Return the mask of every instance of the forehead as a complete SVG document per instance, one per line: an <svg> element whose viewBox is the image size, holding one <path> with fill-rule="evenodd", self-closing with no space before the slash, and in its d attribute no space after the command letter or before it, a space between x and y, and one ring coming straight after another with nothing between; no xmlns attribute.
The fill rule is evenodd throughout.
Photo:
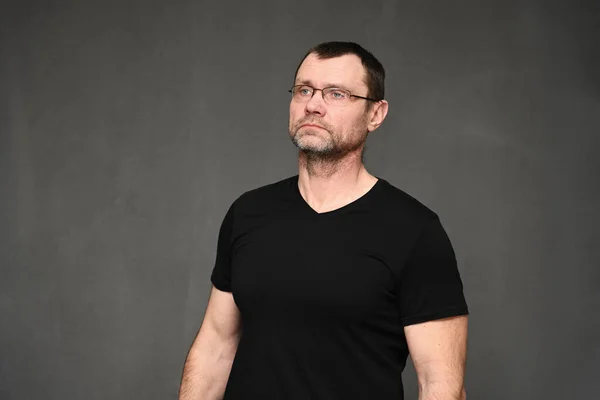
<svg viewBox="0 0 600 400"><path fill-rule="evenodd" d="M342 85L351 88L357 89L362 87L366 87L365 80L365 70L361 63L360 58L352 54L328 59L320 59L314 54L310 54L302 63L298 71L296 78L296 83L309 82L318 87L322 87L332 85Z"/></svg>

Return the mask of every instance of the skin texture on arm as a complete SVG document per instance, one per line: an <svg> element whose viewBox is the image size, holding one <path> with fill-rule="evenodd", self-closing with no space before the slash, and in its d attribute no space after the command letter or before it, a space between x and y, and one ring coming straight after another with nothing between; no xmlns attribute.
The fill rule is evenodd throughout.
<svg viewBox="0 0 600 400"><path fill-rule="evenodd" d="M404 328L407 341L419 382L419 400L466 400L466 393L464 387L464 379L466 363L468 317L465 315L426 322L408 326Z"/></svg>
<svg viewBox="0 0 600 400"><path fill-rule="evenodd" d="M231 293L220 291L213 286L211 292L204 319L200 329L190 349L186 359L179 394L179 400L213 400L222 399L229 376L234 357L237 350L241 329L240 313L234 301Z"/></svg>

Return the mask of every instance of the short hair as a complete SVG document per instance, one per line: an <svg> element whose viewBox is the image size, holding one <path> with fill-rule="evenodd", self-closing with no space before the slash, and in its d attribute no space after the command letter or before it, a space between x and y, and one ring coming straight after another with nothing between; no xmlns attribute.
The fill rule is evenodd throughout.
<svg viewBox="0 0 600 400"><path fill-rule="evenodd" d="M375 56L358 44L353 42L331 41L319 44L308 51L299 63L294 76L296 78L300 67L304 61L309 55L314 53L320 59L329 59L339 57L350 54L357 55L360 59L362 64L366 71L366 83L368 90L367 97L373 98L377 101L383 100L385 95L385 71L383 66Z"/></svg>

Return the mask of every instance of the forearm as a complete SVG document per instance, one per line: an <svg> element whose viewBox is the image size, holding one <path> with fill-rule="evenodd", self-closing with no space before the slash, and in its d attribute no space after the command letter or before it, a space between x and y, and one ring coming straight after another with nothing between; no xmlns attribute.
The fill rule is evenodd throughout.
<svg viewBox="0 0 600 400"><path fill-rule="evenodd" d="M454 383L447 383L443 384L439 383L433 384L422 384L419 388L419 400L466 400L466 393L462 384Z"/></svg>
<svg viewBox="0 0 600 400"><path fill-rule="evenodd" d="M187 357L185 364L179 395L179 400L218 400L222 399L229 376L237 347L237 343L233 342L222 346L209 348L206 344L202 346L194 344Z"/></svg>

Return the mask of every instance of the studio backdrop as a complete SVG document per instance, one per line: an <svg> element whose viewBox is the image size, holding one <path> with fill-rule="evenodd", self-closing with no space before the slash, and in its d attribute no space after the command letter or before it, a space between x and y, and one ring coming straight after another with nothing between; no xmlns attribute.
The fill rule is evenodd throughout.
<svg viewBox="0 0 600 400"><path fill-rule="evenodd" d="M468 398L491 400L555 400L596 398L600 392L600 275L599 271L600 137L600 8L597 1L282 1L2 1L0 55L0 399L175 399L185 357L202 320L207 302L219 226L228 207L242 192L297 174L297 153L287 133L289 92L296 66L308 48L329 39L355 41L374 53L386 67L389 114L382 127L369 136L365 158L366 168L422 201L439 214L454 246L471 313L466 381ZM417 399L416 377L410 363L404 375L407 399Z"/></svg>

